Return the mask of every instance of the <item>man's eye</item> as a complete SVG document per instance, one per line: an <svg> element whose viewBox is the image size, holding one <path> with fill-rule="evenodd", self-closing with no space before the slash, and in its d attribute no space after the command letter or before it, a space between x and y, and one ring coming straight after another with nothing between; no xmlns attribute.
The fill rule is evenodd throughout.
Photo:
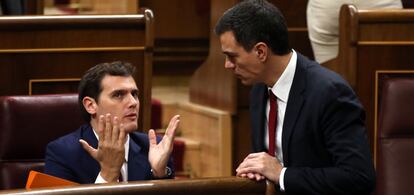
<svg viewBox="0 0 414 195"><path fill-rule="evenodd" d="M233 63L235 62L235 56L228 56L228 60Z"/></svg>
<svg viewBox="0 0 414 195"><path fill-rule="evenodd" d="M118 93L114 93L113 96L113 97L118 98L122 97L122 93L116 92Z"/></svg>

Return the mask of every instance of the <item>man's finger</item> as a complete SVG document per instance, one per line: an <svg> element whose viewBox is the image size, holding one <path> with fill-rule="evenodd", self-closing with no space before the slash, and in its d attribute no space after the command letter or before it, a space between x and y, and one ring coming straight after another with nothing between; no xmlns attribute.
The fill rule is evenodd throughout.
<svg viewBox="0 0 414 195"><path fill-rule="evenodd" d="M157 145L156 137L155 132L153 129L150 129L148 133L149 140L150 146L151 147L153 147Z"/></svg>
<svg viewBox="0 0 414 195"><path fill-rule="evenodd" d="M91 156L92 157L96 160L97 160L97 150L90 146L85 140L81 139L79 141L82 146Z"/></svg>
<svg viewBox="0 0 414 195"><path fill-rule="evenodd" d="M119 139L119 122L118 117L115 116L113 119L112 137L112 141L113 143L117 143L117 142Z"/></svg>
<svg viewBox="0 0 414 195"><path fill-rule="evenodd" d="M163 137L162 142L166 144L166 145L171 147L173 145L173 141L175 132L175 128L168 128L165 133Z"/></svg>
<svg viewBox="0 0 414 195"><path fill-rule="evenodd" d="M105 140L109 140L110 142L111 138L112 134L111 135L112 131L112 127L111 114L109 113L105 115L105 134L104 138Z"/></svg>
<svg viewBox="0 0 414 195"><path fill-rule="evenodd" d="M247 173L247 177L250 179L255 179L255 174L250 172L251 173Z"/></svg>
<svg viewBox="0 0 414 195"><path fill-rule="evenodd" d="M166 130L165 135L169 136L170 137L174 137L175 131L178 125L179 121L180 115L174 115L176 116L172 117Z"/></svg>
<svg viewBox="0 0 414 195"><path fill-rule="evenodd" d="M99 140L102 140L103 142L105 135L105 119L104 115L100 115L98 121L98 127L97 132L98 130L97 134L98 133Z"/></svg>
<svg viewBox="0 0 414 195"><path fill-rule="evenodd" d="M177 121L174 121L172 125L168 127L166 131L165 136L167 136L171 138L174 137L175 131L177 127L179 120L175 120Z"/></svg>
<svg viewBox="0 0 414 195"><path fill-rule="evenodd" d="M254 166L255 166L259 163L261 162L256 159L246 159L241 163L240 164L236 170L249 167Z"/></svg>
<svg viewBox="0 0 414 195"><path fill-rule="evenodd" d="M259 174L255 173L256 180L258 181L262 180L262 178L263 176Z"/></svg>
<svg viewBox="0 0 414 195"><path fill-rule="evenodd" d="M126 134L125 129L123 124L122 122L119 126L119 142L120 140L121 144L125 144L126 140Z"/></svg>
<svg viewBox="0 0 414 195"><path fill-rule="evenodd" d="M251 153L244 159L254 159L260 157L264 155L268 155L268 154L264 152L260 152L258 153Z"/></svg>

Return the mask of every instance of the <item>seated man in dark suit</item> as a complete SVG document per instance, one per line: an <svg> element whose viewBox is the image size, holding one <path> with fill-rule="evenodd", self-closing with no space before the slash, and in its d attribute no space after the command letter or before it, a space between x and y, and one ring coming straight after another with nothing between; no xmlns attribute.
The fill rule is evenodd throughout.
<svg viewBox="0 0 414 195"><path fill-rule="evenodd" d="M83 184L90 183L101 183L123 181L145 180L161 178L173 178L172 161L170 157L173 146L174 133L180 120L178 115L173 117L162 140L157 142L154 130L150 130L148 135L137 132L137 121L139 114L139 108L138 89L133 77L134 67L127 63L121 62L99 64L89 69L81 79L79 87L79 105L84 118L88 123L83 125L77 130L49 143L46 149L45 164L45 173Z"/></svg>
<svg viewBox="0 0 414 195"><path fill-rule="evenodd" d="M369 149L364 122L365 115L361 104L350 86L338 75L303 56L289 47L287 26L282 14L275 6L264 0L246 0L238 4L224 13L216 25L215 32L219 36L222 50L226 56L225 67L233 71L244 85L252 85L250 100L250 109L252 129L252 140L253 152L246 157L236 170L238 176L259 180L266 178L276 184L279 189L289 194L370 194L375 185L375 173Z"/></svg>

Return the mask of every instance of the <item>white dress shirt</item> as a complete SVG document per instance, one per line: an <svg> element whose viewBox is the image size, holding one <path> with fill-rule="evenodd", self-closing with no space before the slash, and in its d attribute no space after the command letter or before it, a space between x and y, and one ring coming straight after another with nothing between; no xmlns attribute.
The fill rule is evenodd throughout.
<svg viewBox="0 0 414 195"><path fill-rule="evenodd" d="M277 123L275 137L276 141L276 145L275 156L281 164L283 168L282 167L281 173L279 179L279 184L282 191L285 191L284 184L284 176L286 169L283 165L282 135L283 127L285 113L288 101L289 93L292 85L297 63L297 56L296 52L292 48L292 55L290 60L287 66L280 77L274 85L270 89L277 98L278 111L277 116ZM265 131L264 142L268 149L269 147L269 142L268 125L265 125ZM269 119L270 103L268 99L266 107L266 124L268 124Z"/></svg>

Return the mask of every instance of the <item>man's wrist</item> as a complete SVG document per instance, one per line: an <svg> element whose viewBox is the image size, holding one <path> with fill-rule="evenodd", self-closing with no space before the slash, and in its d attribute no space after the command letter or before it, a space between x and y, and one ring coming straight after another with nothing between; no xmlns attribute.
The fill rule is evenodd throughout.
<svg viewBox="0 0 414 195"><path fill-rule="evenodd" d="M101 172L100 171L95 181L95 184L105 183L109 183L101 176Z"/></svg>
<svg viewBox="0 0 414 195"><path fill-rule="evenodd" d="M153 178L155 179L160 178L170 178L172 175L172 171L170 167L166 166L166 168L165 168L163 173L159 173L157 172L153 169L151 169L151 173Z"/></svg>
<svg viewBox="0 0 414 195"><path fill-rule="evenodd" d="M101 169L100 174L100 175L105 181L110 182L114 182L118 181L120 170L119 168L119 170L115 169L103 169L105 168Z"/></svg>

